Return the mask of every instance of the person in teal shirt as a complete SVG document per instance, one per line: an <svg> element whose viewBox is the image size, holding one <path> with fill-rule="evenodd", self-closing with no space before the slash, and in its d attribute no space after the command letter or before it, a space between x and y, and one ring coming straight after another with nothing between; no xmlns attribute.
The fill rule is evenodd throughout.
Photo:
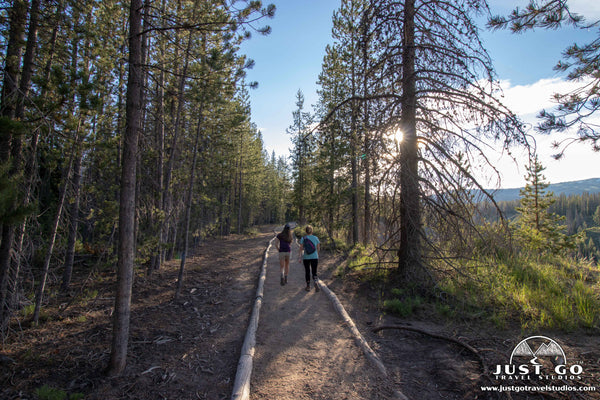
<svg viewBox="0 0 600 400"><path fill-rule="evenodd" d="M299 243L300 245L300 251L301 261L303 262L305 270L305 276L307 285L305 290L310 292L310 278L312 273L315 291L319 291L319 287L317 283L318 252L320 249L320 241L313 233L313 228L310 224L305 227L306 235L300 239Z"/></svg>

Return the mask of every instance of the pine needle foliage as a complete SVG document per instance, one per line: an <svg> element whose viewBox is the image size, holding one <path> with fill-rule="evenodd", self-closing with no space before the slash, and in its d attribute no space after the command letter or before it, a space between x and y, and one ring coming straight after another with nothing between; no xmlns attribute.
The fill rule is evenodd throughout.
<svg viewBox="0 0 600 400"><path fill-rule="evenodd" d="M589 43L581 44L575 43L563 51L562 60L558 61L554 68L558 72L566 73L566 79L575 84L575 89L562 93L553 94L553 100L558 104L555 108L542 110L538 116L540 122L536 128L541 133L561 132L565 133L564 139L553 143L558 152L553 156L558 159L564 156L566 150L571 144L584 141L591 144L593 151L600 151L600 130L596 121L600 106L599 88L600 84L600 65L598 61L600 54L600 33ZM566 0L547 0L539 1L531 0L525 8L515 8L509 16L494 16L489 19L488 26L494 29L508 29L514 33L520 33L533 29L559 29L565 26L586 30L597 28L600 21L586 21L585 16L572 13Z"/></svg>
<svg viewBox="0 0 600 400"><path fill-rule="evenodd" d="M525 251L533 253L535 252L557 254L563 251L573 250L576 246L577 236L567 236L566 231L566 226L561 223L566 219L548 210L556 200L553 193L546 191L548 185L542 173L545 169L536 156L531 161L526 178L527 182L525 188L520 191L520 205L517 209L519 214L517 220L515 233L519 244Z"/></svg>

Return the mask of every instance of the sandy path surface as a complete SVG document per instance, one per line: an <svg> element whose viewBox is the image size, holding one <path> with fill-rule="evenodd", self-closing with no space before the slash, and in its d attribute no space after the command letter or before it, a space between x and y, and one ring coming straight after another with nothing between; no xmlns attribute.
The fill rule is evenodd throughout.
<svg viewBox="0 0 600 400"><path fill-rule="evenodd" d="M322 292L316 292L313 285L310 292L305 291L304 268L298 260L298 247L293 248L288 285L280 286L279 263L277 249L273 246L268 257L264 297L257 334L256 352L251 382L251 399L337 399L393 399L393 391L386 379L382 379L375 367L368 362L326 295Z"/></svg>

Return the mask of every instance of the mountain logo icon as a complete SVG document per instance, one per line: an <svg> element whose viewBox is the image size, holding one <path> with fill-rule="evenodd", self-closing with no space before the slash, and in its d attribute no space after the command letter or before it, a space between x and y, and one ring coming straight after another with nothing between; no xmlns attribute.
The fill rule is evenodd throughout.
<svg viewBox="0 0 600 400"><path fill-rule="evenodd" d="M523 340L514 348L510 358L510 362L512 365L514 357L526 357L530 359L530 363L539 365L538 358L542 358L549 357L559 361L561 365L566 365L566 357L564 352L560 345L553 339L543 336L532 336Z"/></svg>

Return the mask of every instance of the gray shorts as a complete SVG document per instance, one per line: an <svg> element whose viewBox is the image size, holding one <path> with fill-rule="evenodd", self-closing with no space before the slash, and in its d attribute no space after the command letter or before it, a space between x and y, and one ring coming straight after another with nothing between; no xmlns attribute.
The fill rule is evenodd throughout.
<svg viewBox="0 0 600 400"><path fill-rule="evenodd" d="M279 252L279 259L282 260L289 260L290 258L290 252Z"/></svg>

